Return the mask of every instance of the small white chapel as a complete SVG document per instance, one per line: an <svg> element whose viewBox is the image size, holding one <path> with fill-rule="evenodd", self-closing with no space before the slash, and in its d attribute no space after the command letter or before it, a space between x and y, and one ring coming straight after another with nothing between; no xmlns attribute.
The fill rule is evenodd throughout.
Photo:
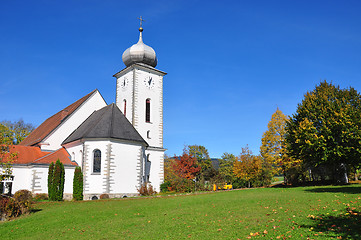
<svg viewBox="0 0 361 240"><path fill-rule="evenodd" d="M107 104L98 90L96 89L47 119L19 144L11 147L10 152L17 152L18 156L13 165L13 176L4 183L4 188L13 194L18 190L27 189L34 193L48 193L47 182L49 164L59 159L65 167L65 175L64 198L71 199L73 190L73 178L75 167L80 166L84 176L84 183L83 192L85 200L96 199L104 192L113 198L133 196L138 194L137 190L143 183L150 183L158 192L164 179L163 117L163 77L166 73L155 68L157 64L156 52L151 47L144 44L142 34L143 30L142 25L139 29L139 41L124 51L122 58L125 68L113 75L116 79L116 103Z"/></svg>

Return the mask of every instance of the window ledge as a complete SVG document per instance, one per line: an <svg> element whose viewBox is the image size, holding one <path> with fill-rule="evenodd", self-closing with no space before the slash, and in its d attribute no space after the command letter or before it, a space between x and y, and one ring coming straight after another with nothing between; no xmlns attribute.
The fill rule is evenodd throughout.
<svg viewBox="0 0 361 240"><path fill-rule="evenodd" d="M101 175L100 171L99 173L97 172L93 173L95 172L91 173L91 175Z"/></svg>

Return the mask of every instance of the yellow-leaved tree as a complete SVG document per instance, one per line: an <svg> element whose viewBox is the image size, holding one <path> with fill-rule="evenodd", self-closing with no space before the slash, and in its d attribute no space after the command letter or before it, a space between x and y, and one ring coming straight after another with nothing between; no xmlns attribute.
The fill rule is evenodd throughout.
<svg viewBox="0 0 361 240"><path fill-rule="evenodd" d="M262 144L260 148L260 153L262 157L263 157L265 161L266 167L270 168L273 175L281 173L285 168L286 161L284 142L286 130L285 131L286 122L288 118L282 111L277 108L275 112L272 115L271 119L268 124L268 129L263 135L262 140Z"/></svg>
<svg viewBox="0 0 361 240"><path fill-rule="evenodd" d="M234 162L233 169L235 176L247 182L248 182L248 187L251 187L251 183L261 176L262 172L262 160L260 156L253 156L247 145L244 149L243 147L241 154L236 158L238 159Z"/></svg>

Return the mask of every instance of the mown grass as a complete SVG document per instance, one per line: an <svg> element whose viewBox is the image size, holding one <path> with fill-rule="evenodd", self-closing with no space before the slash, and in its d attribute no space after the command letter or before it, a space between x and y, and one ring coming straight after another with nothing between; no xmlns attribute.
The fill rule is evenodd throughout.
<svg viewBox="0 0 361 240"><path fill-rule="evenodd" d="M269 239L330 239L335 238L361 239L361 184L344 186L310 187L286 188L269 188L238 190L224 192L164 197L74 202L58 202L38 203L34 206L38 211L13 221L0 223L0 233L1 239L245 239L249 238L254 239L260 238Z"/></svg>

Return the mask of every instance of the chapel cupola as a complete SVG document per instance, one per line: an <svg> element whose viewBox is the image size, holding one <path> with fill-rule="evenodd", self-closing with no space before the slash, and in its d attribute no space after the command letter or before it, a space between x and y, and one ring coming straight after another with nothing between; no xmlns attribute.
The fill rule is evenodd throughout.
<svg viewBox="0 0 361 240"><path fill-rule="evenodd" d="M152 67L156 67L157 63L157 58L154 49L147 45L143 43L142 36L143 29L141 25L138 32L140 32L139 39L138 43L137 43L133 45L129 48L125 50L122 56L122 59L124 63L127 67L135 63L141 63L152 66Z"/></svg>

